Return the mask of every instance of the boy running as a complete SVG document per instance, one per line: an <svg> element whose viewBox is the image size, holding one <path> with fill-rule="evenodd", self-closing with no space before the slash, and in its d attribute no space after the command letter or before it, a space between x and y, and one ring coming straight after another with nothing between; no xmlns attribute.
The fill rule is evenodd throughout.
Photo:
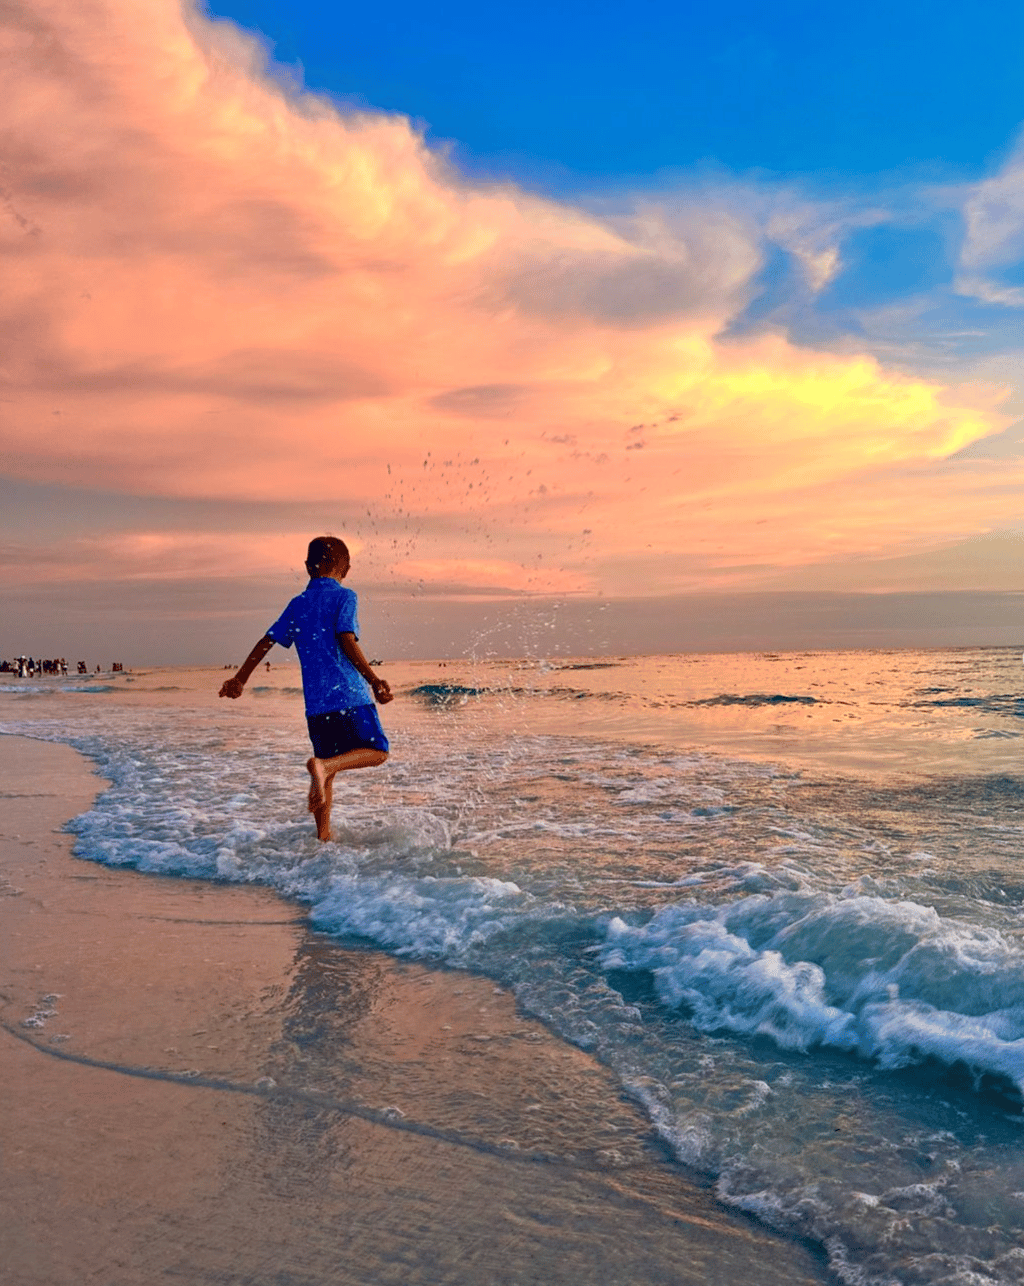
<svg viewBox="0 0 1024 1286"><path fill-rule="evenodd" d="M385 763L389 747L372 700L384 705L394 699L388 683L373 672L358 643L357 595L341 584L350 567L349 550L339 538L328 536L311 540L305 565L311 579L305 591L291 600L280 617L260 639L234 677L223 682L219 697L239 698L250 675L276 643L289 648L295 643L300 660L308 728L314 754L306 763L311 778L308 805L315 818L319 840L330 841L333 778L339 771L375 766Z"/></svg>

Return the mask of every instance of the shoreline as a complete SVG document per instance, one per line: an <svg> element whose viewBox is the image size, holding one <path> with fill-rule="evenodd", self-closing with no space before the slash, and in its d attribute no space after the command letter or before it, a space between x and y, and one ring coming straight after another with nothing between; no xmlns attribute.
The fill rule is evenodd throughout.
<svg viewBox="0 0 1024 1286"><path fill-rule="evenodd" d="M12 1286L146 1286L162 1276L197 1284L329 1286L334 1283L562 1284L660 1282L720 1286L810 1286L831 1280L820 1256L724 1208L669 1160L645 1119L604 1068L518 1012L511 996L485 979L403 963L376 952L349 950L311 932L302 913L266 889L168 879L79 862L62 824L89 806L102 786L88 761L66 745L0 735L0 1084L0 1145L7 1198L0 1219L0 1255Z"/></svg>

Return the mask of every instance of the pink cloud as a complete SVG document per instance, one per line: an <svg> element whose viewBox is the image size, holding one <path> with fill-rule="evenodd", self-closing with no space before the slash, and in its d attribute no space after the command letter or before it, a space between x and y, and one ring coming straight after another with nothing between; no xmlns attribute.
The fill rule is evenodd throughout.
<svg viewBox="0 0 1024 1286"><path fill-rule="evenodd" d="M150 495L323 502L348 533L367 541L366 566L378 579L555 592L612 588L639 594L867 550L982 531L1017 512L1010 492L929 470L930 464L1007 424L990 389L952 389L885 371L873 358L808 352L776 337L731 344L716 337L746 300L762 260L756 228L710 199L671 215L649 204L611 220L506 186L466 184L401 116L341 112L321 98L289 91L268 74L259 45L228 23L213 23L179 0L26 0L6 7L0 49L7 164L0 244L5 263L0 440L10 476ZM206 568L239 552L222 538L166 544L159 561ZM291 567L296 555L281 542L261 553L268 567ZM126 567L152 565L151 533L141 533Z"/></svg>

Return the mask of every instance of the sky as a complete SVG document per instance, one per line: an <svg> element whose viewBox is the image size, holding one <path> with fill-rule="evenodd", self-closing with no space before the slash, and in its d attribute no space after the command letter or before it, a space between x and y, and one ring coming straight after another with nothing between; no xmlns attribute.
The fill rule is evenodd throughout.
<svg viewBox="0 0 1024 1286"><path fill-rule="evenodd" d="M1024 637L1024 329L1024 9L1008 3L765 4L591 3L359 7L311 0L4 0L0 5L0 328L0 657L27 651L133 664L236 662L301 584L305 542L323 531L348 540L369 649L392 657L1013 643Z"/></svg>

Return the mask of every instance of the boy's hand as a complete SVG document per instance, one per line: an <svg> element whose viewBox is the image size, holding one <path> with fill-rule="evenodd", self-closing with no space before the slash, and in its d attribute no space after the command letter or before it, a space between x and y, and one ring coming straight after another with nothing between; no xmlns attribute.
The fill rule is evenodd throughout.
<svg viewBox="0 0 1024 1286"><path fill-rule="evenodd" d="M235 699L241 697L244 689L243 683L236 677L233 677L224 681L219 692L219 697L227 697Z"/></svg>
<svg viewBox="0 0 1024 1286"><path fill-rule="evenodd" d="M381 705L389 703L393 698L393 694L387 681L377 676L371 680L371 686L376 702Z"/></svg>

